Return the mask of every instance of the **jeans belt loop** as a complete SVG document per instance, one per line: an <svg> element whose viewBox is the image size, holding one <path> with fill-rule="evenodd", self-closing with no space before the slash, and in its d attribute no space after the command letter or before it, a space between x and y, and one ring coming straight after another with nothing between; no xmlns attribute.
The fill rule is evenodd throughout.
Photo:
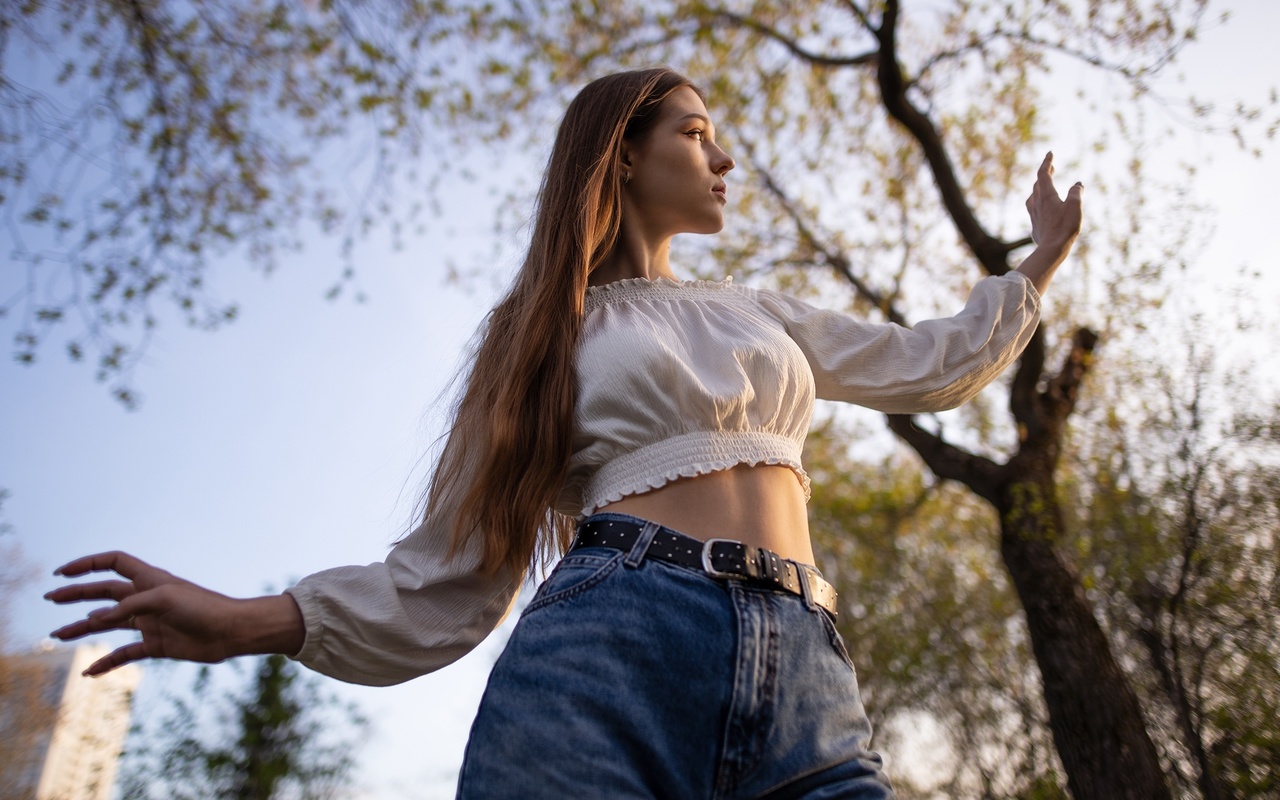
<svg viewBox="0 0 1280 800"><path fill-rule="evenodd" d="M661 526L657 522L647 521L623 562L628 568L636 568L642 563L657 533Z"/></svg>
<svg viewBox="0 0 1280 800"><path fill-rule="evenodd" d="M801 595L806 606L810 612L816 612L822 609L814 602L813 593L813 588L810 582L810 574L807 566L798 562L796 562L795 567L800 589Z"/></svg>

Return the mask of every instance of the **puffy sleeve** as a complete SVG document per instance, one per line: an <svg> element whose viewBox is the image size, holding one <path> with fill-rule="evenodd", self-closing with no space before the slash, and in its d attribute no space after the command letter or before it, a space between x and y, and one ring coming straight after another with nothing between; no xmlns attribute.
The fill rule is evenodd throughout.
<svg viewBox="0 0 1280 800"><path fill-rule="evenodd" d="M911 328L862 320L838 311L820 309L776 291L758 290L758 303L781 324L803 352L813 372L817 397L854 403L889 413L924 413L955 408L976 395L1019 357L1039 322L1040 296L1028 278L1013 270L1003 276L986 278L975 285L962 311L953 317L923 321Z"/></svg>
<svg viewBox="0 0 1280 800"><path fill-rule="evenodd" d="M302 649L293 657L311 669L350 683L381 686L403 682L452 663L477 646L509 613L524 576L501 573L491 576L478 571L480 548L477 536L451 559L447 557L449 534L446 513L424 523L393 548L384 562L331 569L308 576L286 591L295 598L304 618L306 633Z"/></svg>

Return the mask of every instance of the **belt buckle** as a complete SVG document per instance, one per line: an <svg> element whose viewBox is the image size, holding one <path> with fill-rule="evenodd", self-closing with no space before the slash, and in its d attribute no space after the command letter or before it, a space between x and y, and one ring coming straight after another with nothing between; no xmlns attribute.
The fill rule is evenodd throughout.
<svg viewBox="0 0 1280 800"><path fill-rule="evenodd" d="M732 580L743 580L745 576L735 573L725 572L715 569L711 560L711 550L714 544L721 543L737 545L741 547L745 547L742 543L731 539L712 538L705 541L701 552L701 563L705 572L712 578Z"/></svg>

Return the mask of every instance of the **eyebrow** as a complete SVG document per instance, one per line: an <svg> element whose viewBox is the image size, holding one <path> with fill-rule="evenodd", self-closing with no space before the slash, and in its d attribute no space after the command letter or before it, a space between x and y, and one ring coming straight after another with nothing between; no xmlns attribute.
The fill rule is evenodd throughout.
<svg viewBox="0 0 1280 800"><path fill-rule="evenodd" d="M690 112L681 117L677 122L682 122L689 119L697 119L703 122L714 132L715 128L714 124L709 117L699 112ZM714 133L712 133L712 139L714 142Z"/></svg>

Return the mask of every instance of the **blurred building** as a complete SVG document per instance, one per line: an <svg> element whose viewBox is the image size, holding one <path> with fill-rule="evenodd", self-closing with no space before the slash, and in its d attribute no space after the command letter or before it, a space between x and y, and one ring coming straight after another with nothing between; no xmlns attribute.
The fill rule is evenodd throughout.
<svg viewBox="0 0 1280 800"><path fill-rule="evenodd" d="M103 645L83 645L72 648L52 648L22 655L5 655L7 676L0 699L0 736L7 741L1 769L0 800L110 800L120 757L128 729L133 694L141 675L136 665L127 665L96 679L80 675L87 666L111 650Z"/></svg>

